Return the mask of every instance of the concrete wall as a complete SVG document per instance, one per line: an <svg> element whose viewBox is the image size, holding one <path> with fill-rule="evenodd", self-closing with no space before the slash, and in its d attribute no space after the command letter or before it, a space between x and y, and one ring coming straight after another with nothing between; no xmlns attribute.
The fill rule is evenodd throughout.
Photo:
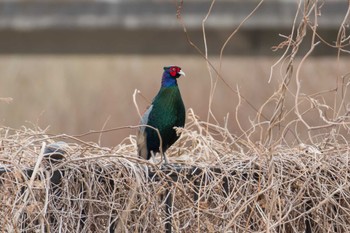
<svg viewBox="0 0 350 233"><path fill-rule="evenodd" d="M196 54L195 50L186 43L186 37L180 24L176 17L177 11L175 1L50 1L0 1L0 53L6 54L17 53L36 53L40 54L65 53L136 54ZM246 21L240 32L226 49L226 54L271 55L271 47L280 41L279 33L288 35L297 11L297 1L284 1L266 0L248 21ZM210 53L218 54L222 45L227 37L254 8L258 1L241 1L217 1L214 6L206 24ZM327 40L332 42L336 36L339 28L347 9L347 1L326 1L322 6L322 16L318 21L320 34ZM194 42L202 44L202 35L201 24L210 6L210 1L184 1L181 11L181 16L188 30L188 34ZM315 54L325 55L333 51L326 45L323 49L319 49Z"/></svg>

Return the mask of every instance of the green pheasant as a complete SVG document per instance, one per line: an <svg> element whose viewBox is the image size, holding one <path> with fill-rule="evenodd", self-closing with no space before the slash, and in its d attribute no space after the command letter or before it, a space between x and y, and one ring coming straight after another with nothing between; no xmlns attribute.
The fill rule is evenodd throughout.
<svg viewBox="0 0 350 233"><path fill-rule="evenodd" d="M169 66L164 68L161 84L161 88L149 107L144 114L141 120L141 126L138 131L137 138L138 153L140 157L148 160L157 153L161 152L163 155L165 163L168 163L164 153L179 137L176 133L174 127L183 127L185 123L185 108L177 82L177 80L181 75L186 76L179 66ZM160 136L159 138L158 132L154 129L158 129Z"/></svg>

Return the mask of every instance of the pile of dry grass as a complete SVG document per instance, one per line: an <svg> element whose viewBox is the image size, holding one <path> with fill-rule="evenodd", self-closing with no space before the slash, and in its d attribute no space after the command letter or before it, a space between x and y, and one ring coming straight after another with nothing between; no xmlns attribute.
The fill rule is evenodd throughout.
<svg viewBox="0 0 350 233"><path fill-rule="evenodd" d="M190 112L188 126L182 130L181 140L168 152L170 161L177 164L165 169L137 158L135 140L132 136L114 148L104 148L92 143L70 143L65 149L67 153L64 159L58 162L50 163L43 155L45 145L54 141L75 139L66 135L49 136L40 131L27 129L17 130L0 128L0 164L8 170L0 176L1 219L0 228L3 232L37 232L41 231L60 232L107 232L110 228L117 232L164 232L170 215L173 232L301 232L312 228L314 232L324 232L329 231L348 232L350 224L348 216L350 212L349 198L350 194L349 169L349 146L329 141L323 145L312 146L302 145L296 148L280 147L270 151L262 148L261 145L247 146L248 142L233 137L225 128L202 122ZM173 203L173 210L165 207L169 203Z"/></svg>

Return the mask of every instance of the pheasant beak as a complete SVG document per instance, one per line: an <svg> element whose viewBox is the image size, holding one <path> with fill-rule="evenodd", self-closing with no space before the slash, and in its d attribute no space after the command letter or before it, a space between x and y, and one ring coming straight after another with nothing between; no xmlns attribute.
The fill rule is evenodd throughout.
<svg viewBox="0 0 350 233"><path fill-rule="evenodd" d="M185 73L186 72L184 72L181 70L177 73L184 76L186 76Z"/></svg>

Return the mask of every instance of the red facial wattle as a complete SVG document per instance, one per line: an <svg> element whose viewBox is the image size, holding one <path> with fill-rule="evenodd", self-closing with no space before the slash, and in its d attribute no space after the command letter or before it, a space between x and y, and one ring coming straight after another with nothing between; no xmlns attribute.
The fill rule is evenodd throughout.
<svg viewBox="0 0 350 233"><path fill-rule="evenodd" d="M169 72L172 77L175 77L178 73L179 71L180 73L180 68L178 67L171 67L170 70L170 72Z"/></svg>

